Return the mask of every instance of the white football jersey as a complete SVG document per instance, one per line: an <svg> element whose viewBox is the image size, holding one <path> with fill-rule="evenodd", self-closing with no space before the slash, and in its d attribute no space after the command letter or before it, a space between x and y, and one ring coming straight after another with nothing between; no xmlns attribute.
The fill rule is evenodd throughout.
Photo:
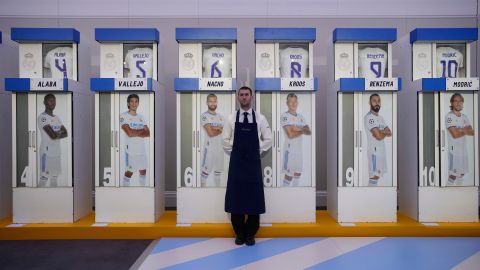
<svg viewBox="0 0 480 270"><path fill-rule="evenodd" d="M205 78L230 78L232 75L232 55L230 49L223 47L212 47L203 51L203 65L204 69L203 76Z"/></svg>
<svg viewBox="0 0 480 270"><path fill-rule="evenodd" d="M72 57L72 47L58 47L49 51L46 55L44 61L44 67L50 69L52 78L67 78L72 79L72 70L73 66Z"/></svg>
<svg viewBox="0 0 480 270"><path fill-rule="evenodd" d="M436 51L436 77L447 77L454 78L458 77L458 71L460 67L463 67L463 54L459 51L453 48L449 47L438 47Z"/></svg>
<svg viewBox="0 0 480 270"><path fill-rule="evenodd" d="M374 48L368 47L359 51L359 78L370 78L368 79L376 78L381 78L385 77L385 73L388 55L383 49L379 48Z"/></svg>
<svg viewBox="0 0 480 270"><path fill-rule="evenodd" d="M386 156L385 144L384 140L377 140L372 134L371 130L375 128L382 130L388 127L383 117L379 115L375 115L370 111L364 116L364 123L365 131L367 135L368 146L367 153L370 155L374 154L378 156Z"/></svg>
<svg viewBox="0 0 480 270"><path fill-rule="evenodd" d="M284 112L281 116L281 126L283 127L288 126L303 127L307 125L304 116L298 113L295 115L292 114L287 111L288 112ZM303 149L303 135L293 138L288 138L285 133L284 148L285 150L296 153L301 152Z"/></svg>
<svg viewBox="0 0 480 270"><path fill-rule="evenodd" d="M289 47L284 49L280 53L280 71L281 77L288 78L301 78L308 77L308 70L309 56L308 51L300 47Z"/></svg>
<svg viewBox="0 0 480 270"><path fill-rule="evenodd" d="M125 68L129 69L127 78L152 78L153 60L153 53L151 48L136 48L128 51L125 57Z"/></svg>
<svg viewBox="0 0 480 270"><path fill-rule="evenodd" d="M221 114L217 113L216 114L212 114L207 111L201 114L201 126L203 127L208 124L212 126L221 127L223 127L225 119L224 118ZM205 132L204 148L212 149L214 151L218 151L223 149L222 142L223 138L221 134L218 135L213 137L209 137L207 133Z"/></svg>
<svg viewBox="0 0 480 270"><path fill-rule="evenodd" d="M453 138L449 131L448 134L448 145L449 153L456 155L467 155L466 142L466 135L458 138ZM447 129L452 127L459 128L463 128L471 125L467 116L463 113L458 117L454 112L450 111L445 118L445 124Z"/></svg>
<svg viewBox="0 0 480 270"><path fill-rule="evenodd" d="M130 137L125 134L125 150L128 154L135 155L146 155L145 144L143 137ZM143 116L139 114L133 115L127 111L120 115L120 127L126 124L131 128L129 129L138 130L142 130L147 125Z"/></svg>
<svg viewBox="0 0 480 270"><path fill-rule="evenodd" d="M44 127L48 125L52 128L54 132L59 132L63 124L60 119L57 115L51 116L45 112L42 112L37 119L37 125L41 135L40 153L49 156L59 157L61 155L60 140L58 139L51 139L50 137L44 129Z"/></svg>

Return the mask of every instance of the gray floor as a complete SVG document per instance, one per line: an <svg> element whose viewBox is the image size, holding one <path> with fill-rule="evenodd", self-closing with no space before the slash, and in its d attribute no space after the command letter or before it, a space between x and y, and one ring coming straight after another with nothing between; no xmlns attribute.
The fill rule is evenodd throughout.
<svg viewBox="0 0 480 270"><path fill-rule="evenodd" d="M94 269L98 270L109 269L127 269L134 264L137 259L148 246L152 240L40 240L34 241L28 240L26 241L0 241L0 269Z"/></svg>

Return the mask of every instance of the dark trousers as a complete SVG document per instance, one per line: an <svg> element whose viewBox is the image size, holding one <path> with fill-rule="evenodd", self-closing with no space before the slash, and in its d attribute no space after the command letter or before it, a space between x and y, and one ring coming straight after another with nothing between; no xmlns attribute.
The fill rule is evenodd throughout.
<svg viewBox="0 0 480 270"><path fill-rule="evenodd" d="M233 228L238 238L245 238L254 237L258 230L260 225L260 215L233 214L231 214L231 220Z"/></svg>

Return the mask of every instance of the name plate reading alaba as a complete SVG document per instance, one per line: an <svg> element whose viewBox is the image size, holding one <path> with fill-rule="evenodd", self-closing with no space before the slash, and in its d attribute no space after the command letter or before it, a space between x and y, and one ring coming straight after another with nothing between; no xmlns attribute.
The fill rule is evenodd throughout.
<svg viewBox="0 0 480 270"><path fill-rule="evenodd" d="M281 78L281 90L284 91L311 91L315 90L314 87L314 79L312 78Z"/></svg>
<svg viewBox="0 0 480 270"><path fill-rule="evenodd" d="M221 91L229 91L233 89L232 80L232 78L200 78L199 81L199 91L203 90L214 91L218 90Z"/></svg>
<svg viewBox="0 0 480 270"><path fill-rule="evenodd" d="M446 78L446 89L447 91L456 90L479 90L479 78Z"/></svg>
<svg viewBox="0 0 480 270"><path fill-rule="evenodd" d="M64 79L44 78L37 78L33 79L34 78L30 79L30 89L33 90L37 90L44 91L42 90L49 91L63 91L64 89Z"/></svg>
<svg viewBox="0 0 480 270"><path fill-rule="evenodd" d="M366 77L365 82L365 90L368 91L381 91L390 90L394 91L399 90L398 82L398 78L385 78L367 79Z"/></svg>
<svg viewBox="0 0 480 270"><path fill-rule="evenodd" d="M147 79L145 78L137 78L139 79L133 78L123 78L119 79L115 79L115 90L148 90L148 86Z"/></svg>

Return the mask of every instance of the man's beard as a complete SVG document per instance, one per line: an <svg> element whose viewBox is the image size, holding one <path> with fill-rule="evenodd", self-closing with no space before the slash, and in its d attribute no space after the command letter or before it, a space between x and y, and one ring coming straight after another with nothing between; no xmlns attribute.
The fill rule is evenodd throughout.
<svg viewBox="0 0 480 270"><path fill-rule="evenodd" d="M380 108L380 106L378 105L374 106L371 106L371 110L377 113L379 112Z"/></svg>
<svg viewBox="0 0 480 270"><path fill-rule="evenodd" d="M217 107L218 106L210 106L207 108L211 111L215 111Z"/></svg>

